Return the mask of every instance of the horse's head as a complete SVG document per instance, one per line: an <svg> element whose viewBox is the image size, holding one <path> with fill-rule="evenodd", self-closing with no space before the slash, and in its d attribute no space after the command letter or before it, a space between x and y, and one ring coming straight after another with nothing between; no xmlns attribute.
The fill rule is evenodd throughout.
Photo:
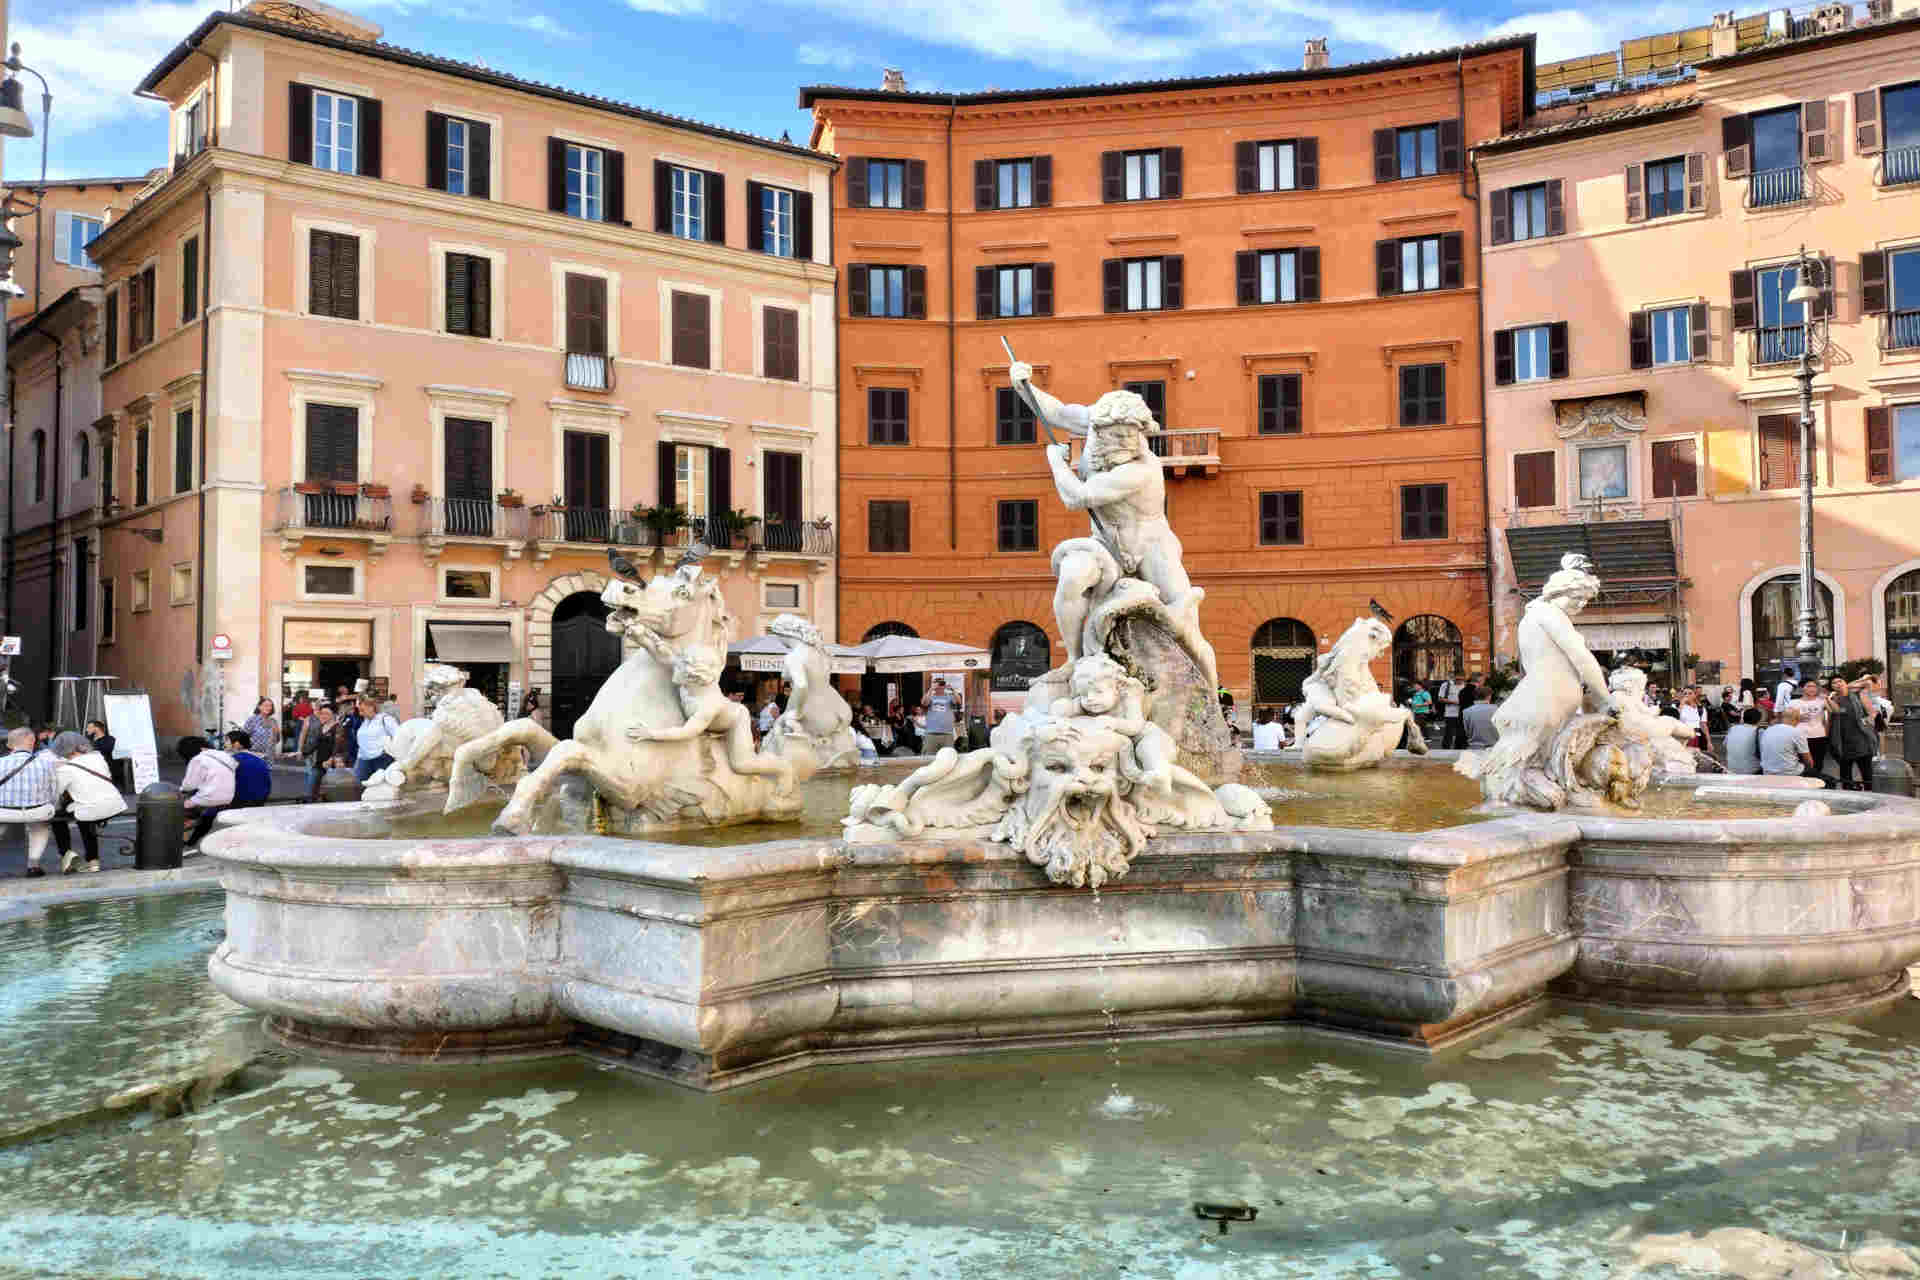
<svg viewBox="0 0 1920 1280"><path fill-rule="evenodd" d="M697 564L683 564L669 574L662 574L642 583L635 577L615 577L604 589L600 598L609 610L607 630L623 636L642 629L667 639L691 638L696 643L726 645L732 624L717 580L703 575Z"/></svg>

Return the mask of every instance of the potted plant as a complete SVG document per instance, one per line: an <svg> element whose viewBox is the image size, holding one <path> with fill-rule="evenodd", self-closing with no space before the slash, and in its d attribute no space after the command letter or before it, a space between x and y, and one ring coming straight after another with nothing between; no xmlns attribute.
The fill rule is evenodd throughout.
<svg viewBox="0 0 1920 1280"><path fill-rule="evenodd" d="M416 505L425 505L431 498L425 486L416 482L413 486L411 496L412 503Z"/></svg>
<svg viewBox="0 0 1920 1280"><path fill-rule="evenodd" d="M669 537L689 526L690 520L685 507L677 505L661 505L641 509L640 519L654 535L658 546L667 546Z"/></svg>
<svg viewBox="0 0 1920 1280"><path fill-rule="evenodd" d="M390 487L384 484L367 483L360 485L360 495L372 499L384 499L390 497Z"/></svg>
<svg viewBox="0 0 1920 1280"><path fill-rule="evenodd" d="M523 496L513 489L509 488L499 493L497 500L500 507L507 508L520 508L525 505Z"/></svg>
<svg viewBox="0 0 1920 1280"><path fill-rule="evenodd" d="M318 495L326 492L326 486L317 482L297 482L293 487L296 492L305 495Z"/></svg>
<svg viewBox="0 0 1920 1280"><path fill-rule="evenodd" d="M361 491L359 483L355 481L341 481L337 480L330 483L330 489L333 495L340 497L358 497Z"/></svg>
<svg viewBox="0 0 1920 1280"><path fill-rule="evenodd" d="M727 538L728 548L736 547L744 535L760 522L760 518L737 508L729 511L720 513L714 523L724 530Z"/></svg>

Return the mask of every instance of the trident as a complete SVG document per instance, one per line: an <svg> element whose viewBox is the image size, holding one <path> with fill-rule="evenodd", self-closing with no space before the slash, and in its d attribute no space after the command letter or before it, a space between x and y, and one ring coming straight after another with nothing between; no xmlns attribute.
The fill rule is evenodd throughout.
<svg viewBox="0 0 1920 1280"><path fill-rule="evenodd" d="M1045 430L1051 445L1060 443L1049 420L1032 398L1029 386L1017 382L1012 384L1016 392ZM1118 549L1118 544L1109 535L1097 512L1089 505L1086 509L1093 533L1099 541L1111 549ZM1006 337L1002 335L1000 340L1011 364L1018 362ZM1091 438L1087 446L1091 448Z"/></svg>

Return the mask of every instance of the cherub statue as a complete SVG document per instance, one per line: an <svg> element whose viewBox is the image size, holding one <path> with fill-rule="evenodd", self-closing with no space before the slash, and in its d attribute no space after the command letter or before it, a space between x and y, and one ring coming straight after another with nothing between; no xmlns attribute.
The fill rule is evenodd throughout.
<svg viewBox="0 0 1920 1280"><path fill-rule="evenodd" d="M1608 683L1623 729L1633 734L1644 736L1652 749L1656 766L1666 774L1693 774L1698 770L1688 744L1694 732L1676 717L1662 715L1646 705L1647 673L1642 669L1628 665L1617 668L1609 674Z"/></svg>
<svg viewBox="0 0 1920 1280"><path fill-rule="evenodd" d="M1072 666L1068 697L1055 699L1048 713L1058 719L1099 718L1103 727L1129 739L1133 745L1121 771L1127 780L1163 802L1170 802L1173 794L1173 768L1178 749L1172 737L1147 717L1145 684L1127 675L1121 665L1105 654L1099 652L1081 658Z"/></svg>
<svg viewBox="0 0 1920 1280"><path fill-rule="evenodd" d="M730 701L719 688L722 660L710 650L695 646L672 656L673 680L686 721L678 726L654 729L638 723L628 728L625 735L633 742L686 740L705 734L722 735L728 763L737 774L777 777L781 793L790 790L793 784L792 765L784 759L756 754L753 744L750 713L744 705Z"/></svg>

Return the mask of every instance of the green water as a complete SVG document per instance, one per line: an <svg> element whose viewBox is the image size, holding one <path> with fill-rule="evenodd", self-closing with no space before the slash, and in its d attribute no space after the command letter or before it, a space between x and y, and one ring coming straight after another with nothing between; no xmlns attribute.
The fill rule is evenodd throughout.
<svg viewBox="0 0 1920 1280"><path fill-rule="evenodd" d="M253 1019L210 989L202 968L219 926L218 893L59 908L0 930L0 1146L0 1276L328 1277L703 1276L1496 1277L1897 1275L1890 1258L1920 1267L1920 1000L1866 1020L1786 1030L1651 1026L1577 1015L1552 1015L1435 1062L1299 1035L1069 1051L824 1068L711 1098L575 1059L464 1069L378 1068L261 1052ZM102 1108L102 1098L141 1081L202 1076L226 1081L190 1107ZM1259 1210L1225 1237L1192 1215L1193 1201L1232 1199Z"/></svg>

